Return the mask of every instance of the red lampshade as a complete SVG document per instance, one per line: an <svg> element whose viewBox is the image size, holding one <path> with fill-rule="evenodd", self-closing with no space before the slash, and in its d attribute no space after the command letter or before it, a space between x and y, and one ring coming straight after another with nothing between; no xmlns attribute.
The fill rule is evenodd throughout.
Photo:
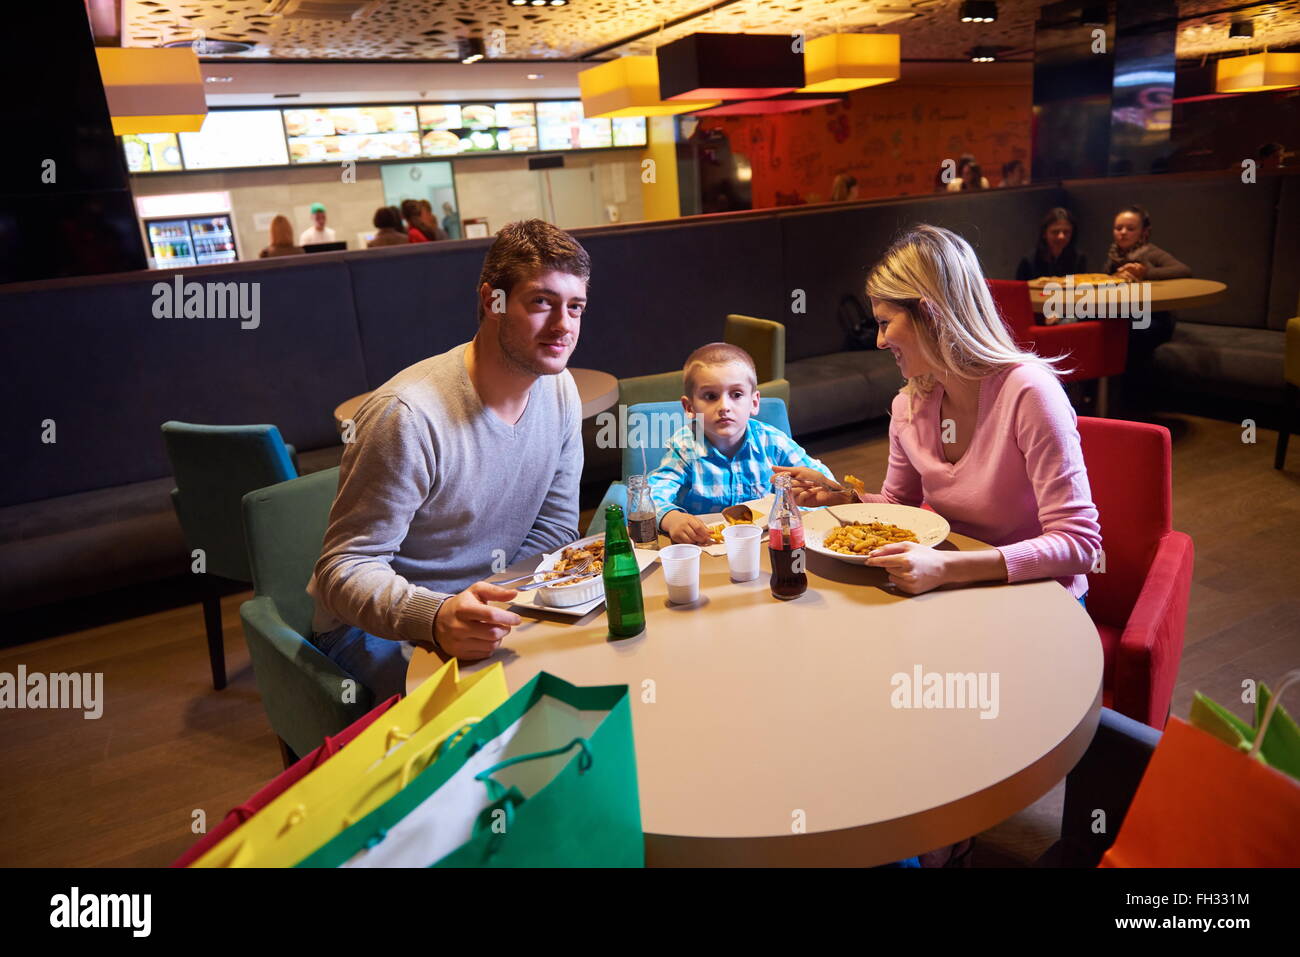
<svg viewBox="0 0 1300 957"><path fill-rule="evenodd" d="M796 53L789 35L763 35L696 33L660 47L656 52L659 69L660 99L667 100L755 99L788 93L804 85L803 53Z"/></svg>

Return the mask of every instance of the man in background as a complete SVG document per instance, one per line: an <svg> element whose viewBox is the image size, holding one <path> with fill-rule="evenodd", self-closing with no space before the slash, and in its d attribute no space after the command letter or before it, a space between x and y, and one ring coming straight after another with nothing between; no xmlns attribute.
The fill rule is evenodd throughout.
<svg viewBox="0 0 1300 957"><path fill-rule="evenodd" d="M337 241L335 231L326 225L326 209L324 205L318 202L311 205L310 210L314 225L303 231L299 239L299 246L324 243L332 243Z"/></svg>

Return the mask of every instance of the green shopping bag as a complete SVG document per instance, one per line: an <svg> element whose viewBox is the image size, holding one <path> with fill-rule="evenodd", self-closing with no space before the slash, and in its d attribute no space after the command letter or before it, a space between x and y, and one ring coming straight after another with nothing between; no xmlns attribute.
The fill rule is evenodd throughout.
<svg viewBox="0 0 1300 957"><path fill-rule="evenodd" d="M1199 692L1195 693L1190 714L1190 723L1243 752L1251 752L1255 743L1257 727L1266 727L1265 733L1257 755L1264 763L1300 781L1300 730L1291 716L1278 701L1270 721L1266 719L1272 695L1266 685L1260 683L1256 701L1255 728ZM1292 672L1284 680L1279 689L1279 694L1290 684L1300 679L1300 672Z"/></svg>
<svg viewBox="0 0 1300 957"><path fill-rule="evenodd" d="M398 794L299 863L303 867L641 867L645 863L628 686L577 687L543 671L483 720L463 725L444 742L436 759Z"/></svg>

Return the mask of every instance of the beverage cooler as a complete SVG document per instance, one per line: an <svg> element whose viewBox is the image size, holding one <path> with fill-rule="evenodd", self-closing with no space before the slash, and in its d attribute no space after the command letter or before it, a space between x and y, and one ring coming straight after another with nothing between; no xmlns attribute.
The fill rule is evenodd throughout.
<svg viewBox="0 0 1300 957"><path fill-rule="evenodd" d="M230 214L216 214L199 216L147 219L144 223L155 268L176 268L190 266L234 262L238 257Z"/></svg>

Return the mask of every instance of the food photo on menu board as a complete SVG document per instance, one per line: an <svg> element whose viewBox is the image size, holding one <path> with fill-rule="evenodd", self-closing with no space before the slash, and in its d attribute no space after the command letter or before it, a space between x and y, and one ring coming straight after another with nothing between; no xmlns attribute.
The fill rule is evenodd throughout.
<svg viewBox="0 0 1300 957"><path fill-rule="evenodd" d="M537 139L533 103L524 102L487 104L423 104L418 107L419 123L423 150L426 155L449 155L474 152L511 152L537 149Z"/></svg>
<svg viewBox="0 0 1300 957"><path fill-rule="evenodd" d="M175 133L154 133L150 134L126 134L122 139L129 173L177 171L183 169L178 140Z"/></svg>
<svg viewBox="0 0 1300 957"><path fill-rule="evenodd" d="M584 119L581 101L549 101L537 103L537 123L540 150L564 150L609 147L613 145L613 137L609 119Z"/></svg>
<svg viewBox="0 0 1300 957"><path fill-rule="evenodd" d="M378 133L366 135L348 135L290 138L289 145L291 163L302 164L398 158L411 158L420 156L420 142L416 133Z"/></svg>

